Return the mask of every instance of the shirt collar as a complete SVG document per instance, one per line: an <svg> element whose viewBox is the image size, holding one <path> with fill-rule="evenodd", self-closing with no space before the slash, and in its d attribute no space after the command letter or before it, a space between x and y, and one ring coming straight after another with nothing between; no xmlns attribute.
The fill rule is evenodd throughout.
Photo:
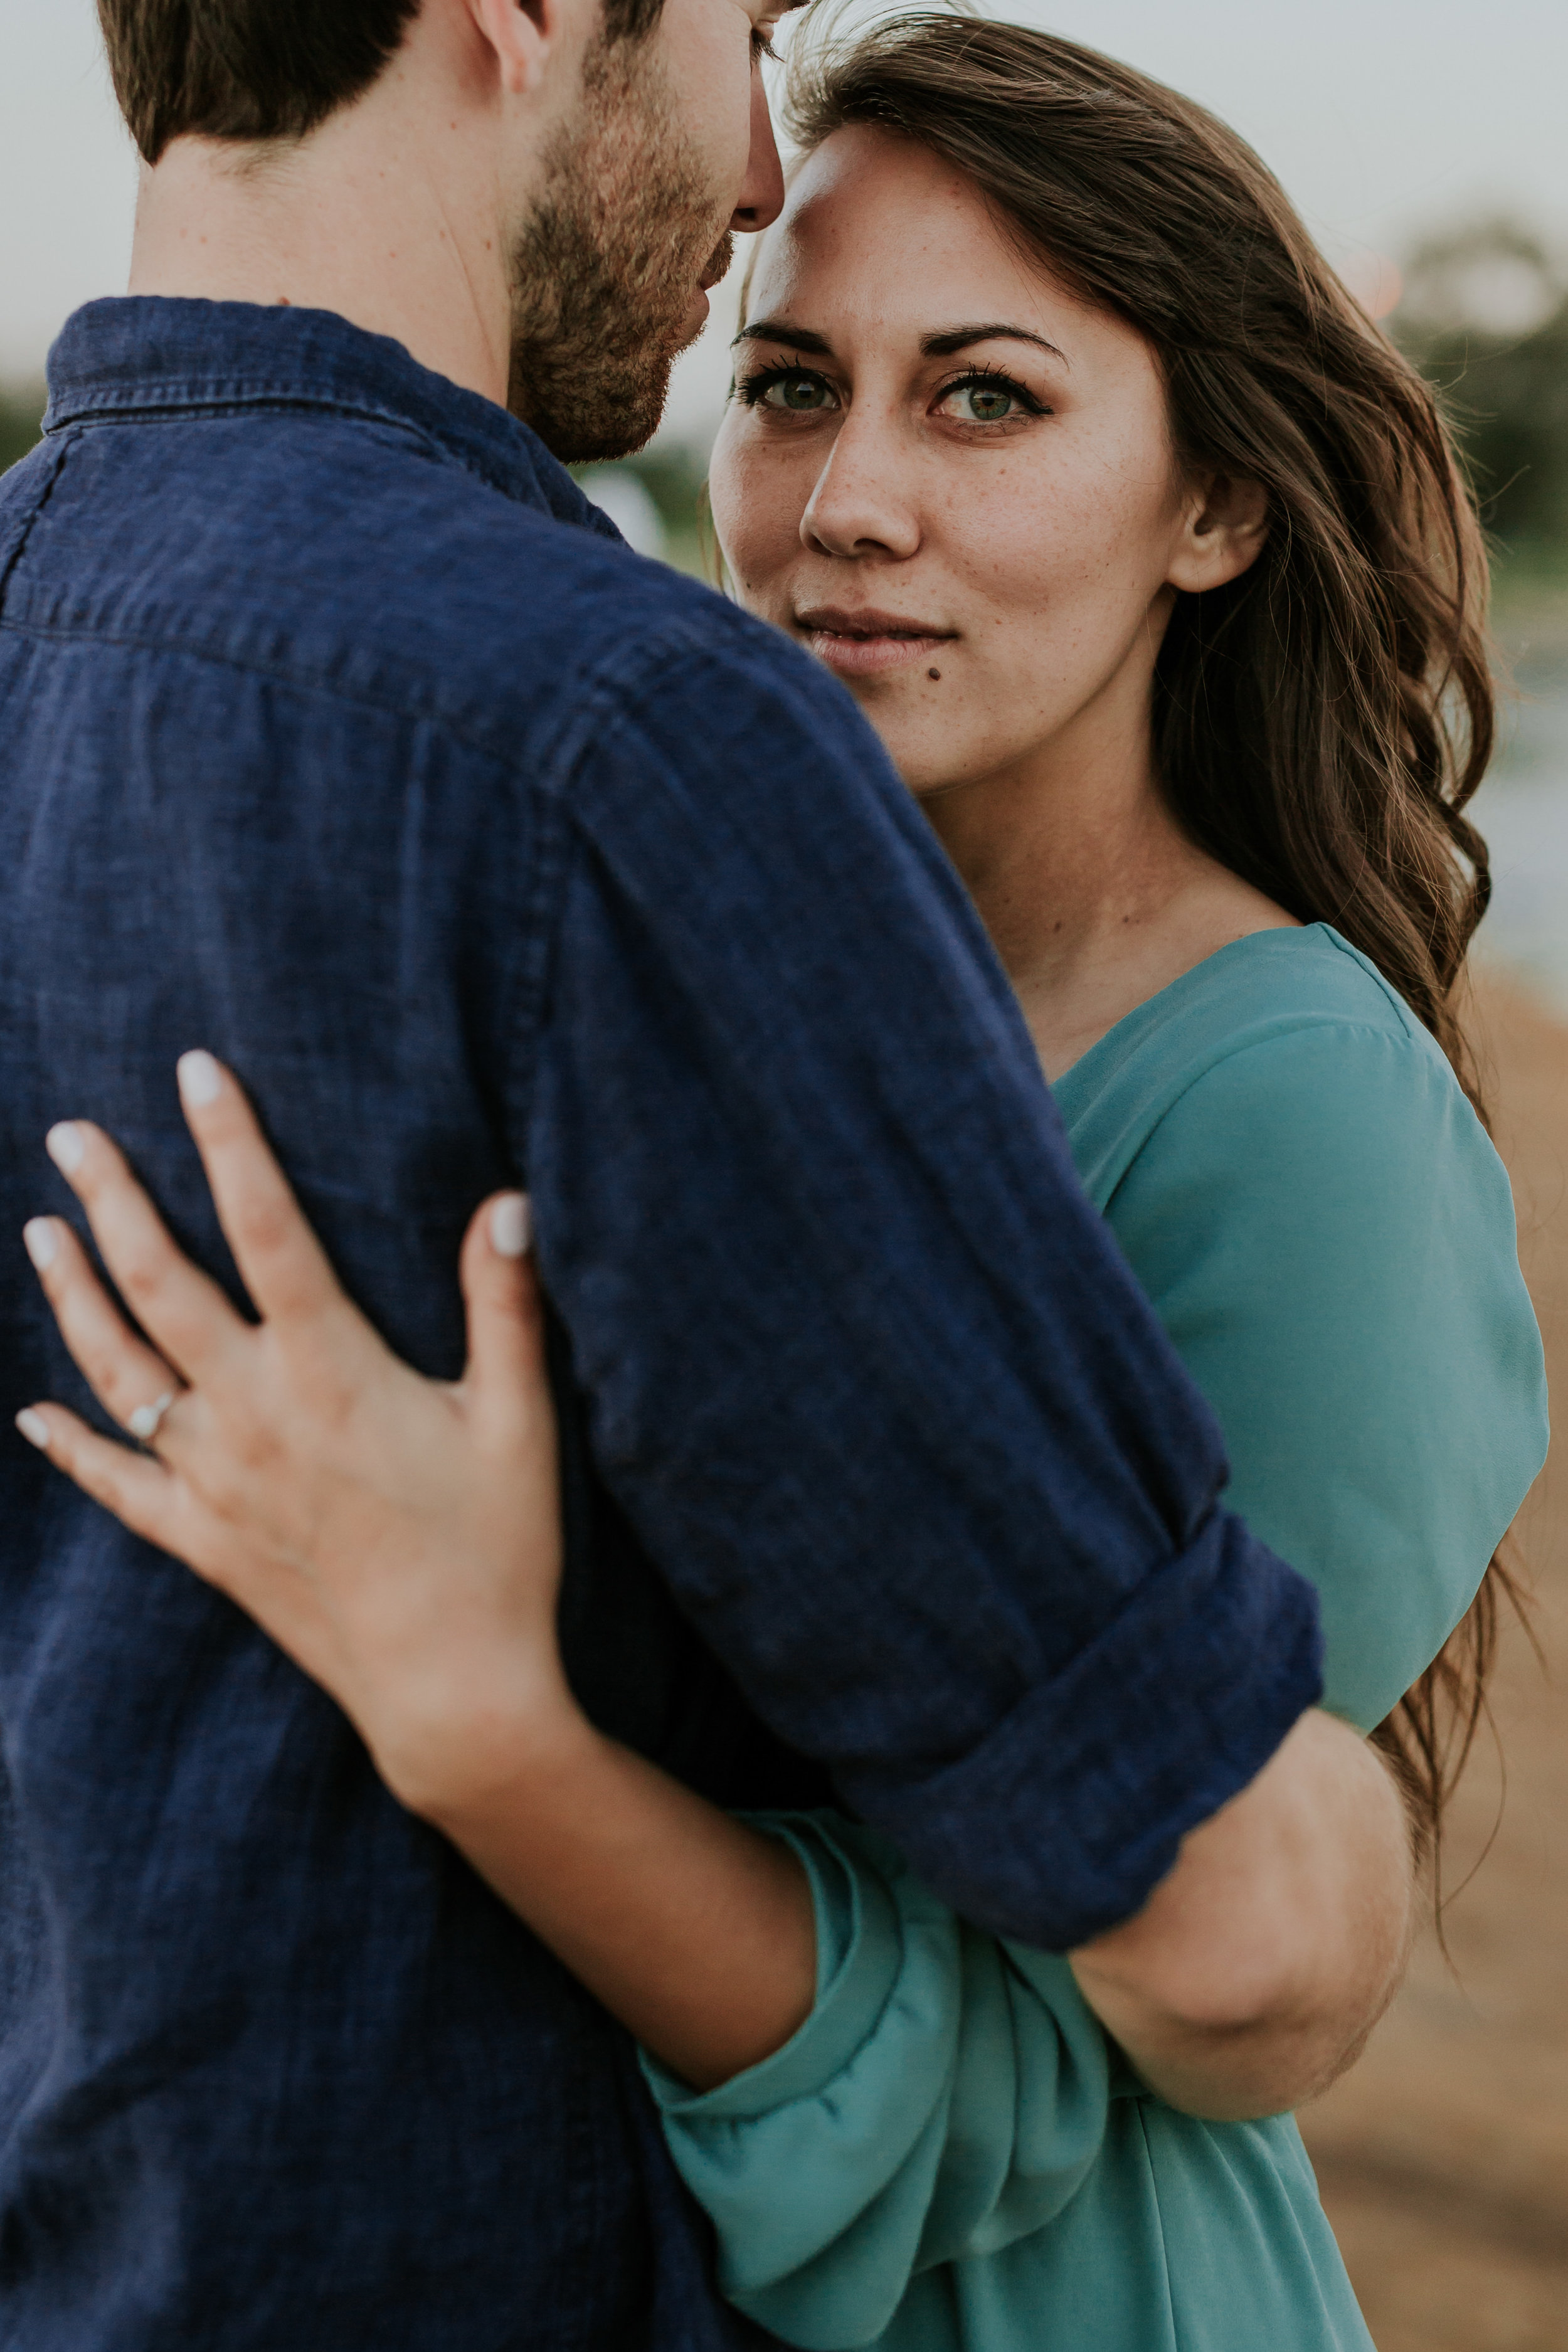
<svg viewBox="0 0 1568 2352"><path fill-rule="evenodd" d="M91 301L69 318L49 353L46 434L75 423L268 408L310 409L366 418L413 431L510 499L618 539L533 431L489 400L420 365L396 341L359 329L332 311L160 297L121 297Z"/></svg>

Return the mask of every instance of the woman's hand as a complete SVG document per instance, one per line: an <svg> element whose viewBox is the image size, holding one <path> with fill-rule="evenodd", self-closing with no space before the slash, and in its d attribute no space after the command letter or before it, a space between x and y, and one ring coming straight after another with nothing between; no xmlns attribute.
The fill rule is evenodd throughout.
<svg viewBox="0 0 1568 2352"><path fill-rule="evenodd" d="M500 1193L475 1212L460 1257L470 1352L457 1386L426 1380L397 1360L342 1292L231 1074L202 1052L180 1062L181 1097L236 1263L260 1319L253 1327L179 1250L110 1138L85 1121L55 1128L47 1149L82 1202L105 1265L153 1345L136 1337L110 1298L70 1226L58 1217L33 1220L24 1237L72 1356L110 1416L152 1448L142 1454L98 1435L62 1406L38 1403L17 1417L22 1433L141 1537L180 1558L243 1608L350 1714L393 1791L417 1811L459 1810L574 1738L581 1726L562 1670L554 1624L560 1561L555 1422L542 1362L542 1318L522 1195Z"/></svg>
<svg viewBox="0 0 1568 2352"><path fill-rule="evenodd" d="M97 1435L63 1407L37 1404L17 1417L24 1434L135 1532L183 1559L250 1613L347 1710L393 1793L447 1833L502 1896L624 2022L684 2079L704 2088L756 2062L784 2042L811 2008L816 1967L813 1902L802 1867L787 1847L721 1812L588 1725L566 1687L554 1626L561 1563L555 1432L522 1195L499 1194L475 1213L460 1256L469 1341L468 1370L456 1387L423 1379L395 1357L342 1291L232 1076L204 1053L181 1061L181 1096L237 1267L261 1319L252 1327L178 1250L110 1139L85 1121L54 1129L48 1149L82 1202L105 1265L153 1344L130 1330L64 1220L38 1218L26 1242L73 1357L110 1415L152 1448L152 1459Z"/></svg>

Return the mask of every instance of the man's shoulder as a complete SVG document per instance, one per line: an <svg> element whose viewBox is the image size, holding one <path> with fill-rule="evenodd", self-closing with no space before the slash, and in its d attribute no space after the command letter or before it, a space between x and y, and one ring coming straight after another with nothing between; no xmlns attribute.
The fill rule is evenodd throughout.
<svg viewBox="0 0 1568 2352"><path fill-rule="evenodd" d="M421 637L440 638L440 694L452 722L478 739L527 721L531 734L593 716L601 729L632 717L651 732L711 731L730 713L754 713L779 695L838 702L842 694L801 649L701 581L636 553L618 539L500 497L482 482L467 482L461 491L437 490L437 511L415 515L405 593L396 612L371 615L373 628L391 631L416 655Z"/></svg>
<svg viewBox="0 0 1568 2352"><path fill-rule="evenodd" d="M682 674L730 669L759 688L769 675L812 667L799 652L700 583L639 556L596 527L519 499L401 427L317 414L87 428L65 449L7 597L7 618L79 635L133 632L142 645L264 673L279 685L420 719L511 761L592 692L639 678L678 688Z"/></svg>
<svg viewBox="0 0 1568 2352"><path fill-rule="evenodd" d="M737 670L756 683L803 662L803 655L704 583L634 552L618 537L505 495L486 479L443 457L433 461L391 435L382 466L357 433L318 546L347 637L376 668L383 690L416 703L476 743L515 756L522 731L533 741L595 695L663 687L679 699L684 674Z"/></svg>

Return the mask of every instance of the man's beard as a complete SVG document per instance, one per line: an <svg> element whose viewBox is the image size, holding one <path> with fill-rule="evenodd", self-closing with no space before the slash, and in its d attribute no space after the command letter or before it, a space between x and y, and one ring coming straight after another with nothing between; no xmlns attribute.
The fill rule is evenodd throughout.
<svg viewBox="0 0 1568 2352"><path fill-rule="evenodd" d="M563 462L619 457L643 447L658 425L675 356L693 337L686 324L696 286L724 274L733 240L721 230L724 213L657 87L658 62L644 42L601 40L585 61L581 111L558 135L546 163L543 189L511 256L513 334L509 404Z"/></svg>

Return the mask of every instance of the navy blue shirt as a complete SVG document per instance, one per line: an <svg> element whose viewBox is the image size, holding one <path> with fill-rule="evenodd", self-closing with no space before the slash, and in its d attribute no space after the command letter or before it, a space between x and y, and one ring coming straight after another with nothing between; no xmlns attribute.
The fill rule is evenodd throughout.
<svg viewBox="0 0 1568 2352"><path fill-rule="evenodd" d="M574 1682L596 1719L725 1804L843 1801L898 1841L932 1885L986 1927L1060 1950L1139 1906L1189 1828L1247 1780L1320 1686L1313 1595L1215 1503L1226 1474L1219 1435L1080 1188L1018 1012L958 880L845 692L794 646L702 589L629 553L525 427L335 317L284 309L133 299L91 305L56 346L46 442L0 485L1 1183L5 1227L72 1204L40 1150L51 1119L90 1114L122 1138L189 1247L234 1285L176 1101L176 1054L208 1045L242 1075L350 1288L401 1351L434 1374L460 1365L456 1246L475 1201L507 1181L533 1193L563 1412L569 1551L562 1627ZM711 2291L703 2229L674 2184L623 2034L436 1836L390 1801L342 1715L224 1601L117 1528L8 1432L0 1446L0 2345L33 2352L696 2351L745 2336ZM8 1404L81 1394L15 1239L0 1254Z"/></svg>

